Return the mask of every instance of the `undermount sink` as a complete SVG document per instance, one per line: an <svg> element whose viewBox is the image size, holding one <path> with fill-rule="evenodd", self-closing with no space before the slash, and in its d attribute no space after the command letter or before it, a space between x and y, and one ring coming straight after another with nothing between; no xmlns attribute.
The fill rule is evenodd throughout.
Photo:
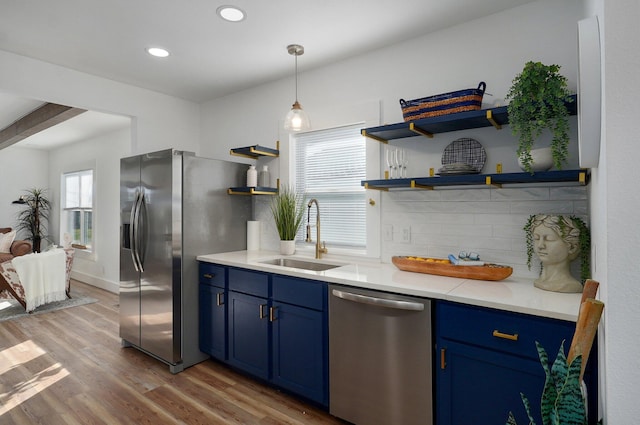
<svg viewBox="0 0 640 425"><path fill-rule="evenodd" d="M319 262L315 262L296 259L288 258L277 258L272 260L262 261L259 263L273 265L284 267L288 267L307 270L314 271L323 271L339 267L341 267L341 265L332 264Z"/></svg>

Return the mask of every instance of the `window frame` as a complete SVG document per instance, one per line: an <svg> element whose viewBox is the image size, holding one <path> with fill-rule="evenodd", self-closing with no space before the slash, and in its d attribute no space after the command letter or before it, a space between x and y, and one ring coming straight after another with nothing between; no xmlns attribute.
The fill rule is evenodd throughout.
<svg viewBox="0 0 640 425"><path fill-rule="evenodd" d="M294 180L298 183L298 153L302 143L307 142L312 144L307 148L314 151L319 144L325 143L335 143L334 137L340 137L344 139L359 138L364 151L362 152L364 163L355 167L357 168L364 167L364 173L359 177L357 186L345 186L334 180L332 187L323 187L310 190L307 182L305 193L300 192L300 184L295 185L300 194L304 195L307 202L314 198L318 198L321 215L321 219L327 220L327 210L322 208L324 198L333 198L335 208L340 210L341 202L337 200L346 194L347 202L353 204L354 198L361 198L362 205L361 216L353 224L357 224L360 220L364 221L364 228L362 232L357 234L364 238L364 245L349 245L345 243L338 245L333 245L335 249L357 253L361 255L366 252L368 235L366 223L366 208L364 204L367 195L364 189L358 182L366 179L367 155L366 137L361 136L360 129L364 126L363 122L345 125L338 126L294 134L291 141L294 148L292 156ZM312 207L305 216L305 222L298 233L296 241L304 240L305 228L308 216L313 227L316 219L316 208ZM332 179L324 173L325 168L321 167L319 172L316 166L313 170L317 174L325 174L327 181ZM312 239L315 239L315 225L312 229ZM339 162L345 164L343 157ZM326 224L322 226L323 230L327 228ZM314 163L308 163L313 167ZM326 243L331 244L331 240ZM323 238L323 242L327 239Z"/></svg>
<svg viewBox="0 0 640 425"><path fill-rule="evenodd" d="M95 260L96 252L96 200L96 168L93 164L88 166L79 167L61 172L60 198L60 240L62 245L64 242L64 236L68 231L68 223L70 211L80 211L81 217L81 233L83 227L84 215L87 211L91 211L91 231L90 244L84 246L76 243L75 239L72 243L77 256ZM82 174L91 173L91 207L76 206L72 207L66 207L67 203L67 178L76 175L79 177L80 187L79 185L80 197L82 196ZM78 203L82 205L81 198Z"/></svg>

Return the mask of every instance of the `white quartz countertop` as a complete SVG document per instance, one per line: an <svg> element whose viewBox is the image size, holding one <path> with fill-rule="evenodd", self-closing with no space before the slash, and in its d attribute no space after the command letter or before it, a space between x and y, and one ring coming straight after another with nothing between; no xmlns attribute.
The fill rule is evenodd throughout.
<svg viewBox="0 0 640 425"><path fill-rule="evenodd" d="M196 260L211 263L322 281L337 284L427 298L444 300L514 312L571 321L576 321L582 294L568 294L545 291L534 287L532 278L520 278L512 276L502 281L484 281L447 277L402 271L392 264L367 261L345 261L328 259L316 260L309 256L297 255L285 257L307 261L338 264L342 266L323 271L313 271L261 263L264 261L283 257L276 252L270 251L238 251L226 253L201 255Z"/></svg>

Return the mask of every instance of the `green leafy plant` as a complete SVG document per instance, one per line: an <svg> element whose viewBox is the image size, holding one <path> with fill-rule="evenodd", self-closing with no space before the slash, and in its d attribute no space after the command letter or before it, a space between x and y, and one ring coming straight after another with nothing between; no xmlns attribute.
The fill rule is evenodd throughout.
<svg viewBox="0 0 640 425"><path fill-rule="evenodd" d="M296 193L293 187L281 185L277 195L276 194L271 203L271 209L280 238L280 240L294 240L302 222L304 211L304 197Z"/></svg>
<svg viewBox="0 0 640 425"><path fill-rule="evenodd" d="M41 244L42 239L48 239L47 230L47 226L51 204L49 200L45 197L45 189L32 188L34 189L25 190L26 195L22 195L18 203L26 207L18 213L16 229L26 231L27 235L26 239L32 241L32 246L33 252L40 252Z"/></svg>
<svg viewBox="0 0 640 425"><path fill-rule="evenodd" d="M518 158L521 158L526 171L533 173L531 151L535 139L541 135L544 129L550 129L553 136L551 144L552 155L556 168L561 169L568 156L569 132L568 113L566 103L572 102L571 94L567 87L567 79L559 73L560 65L545 65L540 62L529 61L525 65L523 71L515 77L505 98L510 102L507 107L509 118L509 124L514 135L519 135L519 141L517 151Z"/></svg>
<svg viewBox="0 0 640 425"><path fill-rule="evenodd" d="M543 347L536 340L536 346L541 364L546 376L541 401L541 416L543 425L587 425L587 418L584 398L582 394L580 377L582 361L582 356L578 355L569 365L564 350L564 341L561 345L556 359L551 367L549 367L549 358ZM521 392L521 398L529 419L529 425L537 425L532 415L530 403L526 396ZM518 425L512 412L509 412L506 425Z"/></svg>
<svg viewBox="0 0 640 425"><path fill-rule="evenodd" d="M585 280L590 278L590 231L585 222L580 218L576 216L571 216L567 217L559 215L555 217L558 226L560 230L560 235L564 240L570 230L567 220L570 220L572 226L579 230L579 235L578 239L580 264L580 281L584 284ZM527 255L527 265L529 270L531 270L531 265L534 252L533 227L535 222L539 219L540 215L530 215L524 227Z"/></svg>

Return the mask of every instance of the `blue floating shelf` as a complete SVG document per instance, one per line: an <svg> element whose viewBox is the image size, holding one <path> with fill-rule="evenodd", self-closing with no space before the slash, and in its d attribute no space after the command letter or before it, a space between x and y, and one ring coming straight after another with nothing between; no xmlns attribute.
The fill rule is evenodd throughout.
<svg viewBox="0 0 640 425"><path fill-rule="evenodd" d="M227 190L229 195L276 195L278 192L278 188L264 187L232 187Z"/></svg>
<svg viewBox="0 0 640 425"><path fill-rule="evenodd" d="M470 129L494 126L495 128L499 129L504 125L508 124L508 114L506 106L495 108L455 113L412 121L367 128L361 130L362 135L377 140L386 144L390 140L399 139L421 135L427 137L431 137L435 134ZM577 95L572 95L572 102L565 103L570 115L577 115Z"/></svg>
<svg viewBox="0 0 640 425"><path fill-rule="evenodd" d="M279 157L279 150L277 149L269 148L258 145L249 146L238 148L233 148L229 151L231 155L245 157L249 158L256 159L261 156L275 157Z"/></svg>
<svg viewBox="0 0 640 425"><path fill-rule="evenodd" d="M499 187L510 184L565 183L574 183L580 185L584 185L588 184L589 174L587 170L561 170L557 171L538 172L533 174L524 172L520 173L480 174L427 177L407 178L399 179L365 180L360 183L367 189L387 190L392 189L433 189L437 187L456 186L477 186L481 185Z"/></svg>

